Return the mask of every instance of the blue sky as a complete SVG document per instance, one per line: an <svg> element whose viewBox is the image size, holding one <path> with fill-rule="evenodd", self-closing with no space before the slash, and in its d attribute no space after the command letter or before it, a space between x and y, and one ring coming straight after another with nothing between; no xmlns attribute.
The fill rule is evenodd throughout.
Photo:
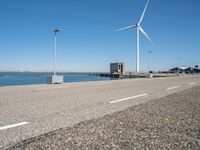
<svg viewBox="0 0 200 150"><path fill-rule="evenodd" d="M58 27L65 30L57 34L57 70L62 71L82 72L105 71L109 71L109 63L118 61L126 63L126 71L135 71L136 61L136 30L130 30L119 32L113 32L117 29L135 23L139 19L146 3L146 0L33 0L0 0L0 15L1 23L0 34L0 71L49 71L53 70L54 47L53 38L53 29ZM147 51L154 51L150 56L150 64L152 70L167 70L179 64L183 66L193 66L200 63L200 42L199 38L200 32L200 0L150 0L149 6L146 13L143 21L141 25L145 31L155 43L153 46L142 34L140 37L140 56L141 70L144 71L147 69Z"/></svg>

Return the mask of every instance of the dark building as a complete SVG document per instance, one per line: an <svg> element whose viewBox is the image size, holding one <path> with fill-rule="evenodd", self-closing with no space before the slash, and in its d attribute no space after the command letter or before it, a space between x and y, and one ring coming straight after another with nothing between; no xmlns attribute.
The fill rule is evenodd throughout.
<svg viewBox="0 0 200 150"><path fill-rule="evenodd" d="M196 68L194 68L194 73L200 73L200 69Z"/></svg>
<svg viewBox="0 0 200 150"><path fill-rule="evenodd" d="M169 72L174 73L185 73L185 69L187 69L187 67L177 67L170 69Z"/></svg>
<svg viewBox="0 0 200 150"><path fill-rule="evenodd" d="M191 73L194 73L194 68L190 67L189 67L185 69L184 68L184 73L189 73L187 74Z"/></svg>
<svg viewBox="0 0 200 150"><path fill-rule="evenodd" d="M119 62L115 63L111 63L110 66L110 73L113 74L120 74L121 75L125 73L125 69L124 64L125 63Z"/></svg>
<svg viewBox="0 0 200 150"><path fill-rule="evenodd" d="M200 73L200 68L199 68L195 66L195 68L191 67L176 67L169 70L170 73L185 73L189 74L194 73Z"/></svg>

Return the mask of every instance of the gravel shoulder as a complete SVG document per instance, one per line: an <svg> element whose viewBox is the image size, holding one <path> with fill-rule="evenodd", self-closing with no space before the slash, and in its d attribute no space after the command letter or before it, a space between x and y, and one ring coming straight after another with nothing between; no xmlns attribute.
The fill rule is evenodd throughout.
<svg viewBox="0 0 200 150"><path fill-rule="evenodd" d="M49 149L115 149L200 149L200 86L190 89L154 100L148 102L137 106L131 107L123 111L117 112L103 117L82 122L73 126L73 127L64 128L41 135L21 142L7 149L28 149L32 150Z"/></svg>

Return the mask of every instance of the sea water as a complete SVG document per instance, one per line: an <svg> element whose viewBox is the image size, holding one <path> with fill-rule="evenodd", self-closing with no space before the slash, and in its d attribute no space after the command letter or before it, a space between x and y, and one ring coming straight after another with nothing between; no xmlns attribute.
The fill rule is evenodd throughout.
<svg viewBox="0 0 200 150"><path fill-rule="evenodd" d="M41 84L46 84L47 82L47 76L50 76L54 74L52 73L41 73L33 72L35 73L25 72L0 72L0 86L7 86L20 85L24 85ZM63 75L64 77L64 81L65 83L74 82L81 82L92 81L107 80L111 80L111 78L107 78L103 77L93 76L88 73L58 73L58 75Z"/></svg>

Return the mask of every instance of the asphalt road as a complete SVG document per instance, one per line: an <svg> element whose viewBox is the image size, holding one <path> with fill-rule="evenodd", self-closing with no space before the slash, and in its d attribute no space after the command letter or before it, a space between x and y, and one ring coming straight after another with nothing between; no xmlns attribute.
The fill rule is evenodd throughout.
<svg viewBox="0 0 200 150"><path fill-rule="evenodd" d="M42 150L46 149L61 150L95 149L119 149L125 150L158 149L188 150L199 150L200 148L200 85L192 88L157 99L135 106L130 107L122 111L120 111L95 119L84 121L71 127L67 127L47 133L41 135L21 142L8 149L9 150L23 149L24 150Z"/></svg>
<svg viewBox="0 0 200 150"><path fill-rule="evenodd" d="M4 148L26 139L48 132L56 130L60 128L69 127L73 126L73 125L83 121L101 117L111 113L144 103L168 95L196 86L200 85L200 76L196 75L189 76L185 75L185 76L165 78L147 79L134 79L110 81L102 81L82 83L71 83L60 85L41 85L27 86L5 87L0 87L0 148Z"/></svg>

